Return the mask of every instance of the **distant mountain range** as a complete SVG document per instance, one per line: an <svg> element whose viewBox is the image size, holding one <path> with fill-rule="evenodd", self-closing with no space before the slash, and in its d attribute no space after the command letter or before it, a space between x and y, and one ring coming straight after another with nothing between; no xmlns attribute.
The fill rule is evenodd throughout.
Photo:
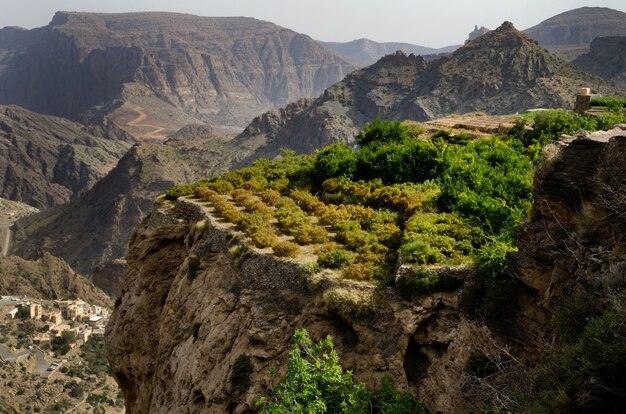
<svg viewBox="0 0 626 414"><path fill-rule="evenodd" d="M442 48L432 48L406 43L388 42L380 43L367 39L364 38L347 42L327 42L319 41L320 44L336 52L343 58L357 67L362 67L370 65L374 63L385 55L392 54L399 50L407 54L424 55L434 55L451 52L457 49L461 45L455 45Z"/></svg>
<svg viewBox="0 0 626 414"><path fill-rule="evenodd" d="M354 72L328 89L318 99L291 104L279 112L275 111L257 117L239 138L243 140L256 136L264 136L268 141L264 155L271 156L282 147L295 149L299 152L308 153L337 141L350 142L359 128L374 118L424 121L455 113L478 111L494 114L522 112L531 108L560 108L572 106L575 92L583 85L591 87L595 92L613 93L617 90L605 82L553 56L529 37L515 29L509 22L479 37L439 60L428 62L423 57L399 53L386 56L373 65Z"/></svg>
<svg viewBox="0 0 626 414"><path fill-rule="evenodd" d="M582 7L556 15L524 31L528 35L541 45L564 59L571 60L589 51L591 42L597 37L616 36L626 36L626 13L614 9L599 7Z"/></svg>
<svg viewBox="0 0 626 414"><path fill-rule="evenodd" d="M577 66L591 73L611 81L625 89L626 89L626 36L600 37L594 39L591 44L589 52L576 58L572 63Z"/></svg>
<svg viewBox="0 0 626 414"><path fill-rule="evenodd" d="M224 129L242 128L257 114L270 108L283 106L298 98L317 95L330 85L341 79L354 68L334 53L306 36L270 23L244 17L203 17L171 13L138 13L106 14L58 12L48 26L30 30L6 28L0 30L0 103L19 105L38 112L62 116L75 120L92 121L104 117L138 137L161 138L189 123L205 122Z"/></svg>

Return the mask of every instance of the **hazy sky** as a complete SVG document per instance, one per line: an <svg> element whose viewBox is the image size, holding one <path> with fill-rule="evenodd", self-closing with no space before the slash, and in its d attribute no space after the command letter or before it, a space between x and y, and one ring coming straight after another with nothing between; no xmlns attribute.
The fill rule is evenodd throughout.
<svg viewBox="0 0 626 414"><path fill-rule="evenodd" d="M0 0L0 26L19 26L29 28L47 25L56 10L106 12L147 11L169 11L209 16L247 16L269 21L308 35L316 39L330 41L347 41L364 37L380 42L387 41L407 42L432 47L440 47L463 42L476 23L493 29L506 20L512 21L518 29L525 29L561 12L584 6L601 6L626 11L624 0L585 1L571 0L528 0L524 1L490 0L436 0L430 1L410 0L152 0Z"/></svg>

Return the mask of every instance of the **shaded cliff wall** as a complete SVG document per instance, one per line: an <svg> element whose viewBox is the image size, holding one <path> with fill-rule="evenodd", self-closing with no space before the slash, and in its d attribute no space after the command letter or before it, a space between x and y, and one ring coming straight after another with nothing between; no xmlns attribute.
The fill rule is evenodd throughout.
<svg viewBox="0 0 626 414"><path fill-rule="evenodd" d="M398 387L414 389L432 410L447 413L466 411L473 401L462 392L465 365L472 348L483 348L489 342L487 329L468 320L459 310L457 293L435 294L419 303L403 302L391 291L337 279L330 271L311 277L304 274L298 261L277 259L240 241L224 224L206 217L202 207L187 201L173 206L158 206L138 228L130 243L129 270L122 286L121 298L107 329L107 350L113 373L123 389L129 413L202 412L253 412L256 400L285 372L291 336L296 328L305 327L316 341L328 334L333 335L344 367L354 370L356 378L377 389L387 373ZM236 389L229 381L234 361L244 353L252 360L251 387L246 390ZM189 275L189 261L199 259L199 268L194 278ZM267 373L269 368L277 368L279 375L274 378ZM200 220L207 220L206 224L196 225Z"/></svg>

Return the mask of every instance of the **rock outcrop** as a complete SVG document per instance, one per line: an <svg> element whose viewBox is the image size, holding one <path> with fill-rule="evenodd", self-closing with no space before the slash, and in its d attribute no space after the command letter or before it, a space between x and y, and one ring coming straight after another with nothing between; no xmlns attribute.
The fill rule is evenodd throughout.
<svg viewBox="0 0 626 414"><path fill-rule="evenodd" d="M39 112L79 119L107 116L115 123L137 136L162 137L190 123L207 122L217 127L242 128L257 114L270 108L282 106L298 98L317 95L327 87L343 78L352 68L349 64L308 37L267 22L241 17L206 17L169 13L140 13L106 14L57 12L48 26L30 30L3 28L0 33L0 103L14 103Z"/></svg>
<svg viewBox="0 0 626 414"><path fill-rule="evenodd" d="M592 41L589 52L575 59L572 63L586 71L610 81L621 87L626 89L626 36L616 36L614 37L598 37Z"/></svg>
<svg viewBox="0 0 626 414"><path fill-rule="evenodd" d="M607 298L607 292L616 287L626 285L625 273L626 261L624 238L626 227L623 217L626 206L623 195L626 185L623 180L626 155L626 126L606 132L594 133L581 133L578 138L565 137L545 149L547 160L537 174L535 181L535 202L531 215L532 219L520 228L518 236L519 252L513 256L512 271L515 276L536 291L541 301L548 307L554 304L555 299L576 291L597 298Z"/></svg>
<svg viewBox="0 0 626 414"><path fill-rule="evenodd" d="M120 302L107 328L107 350L113 373L124 392L127 409L129 413L204 412L252 412L258 399L275 380L267 369L275 369L281 374L285 373L291 335L296 328L305 327L316 341L332 333L344 366L354 370L356 378L372 387L379 387L385 374L390 375L398 387L412 389L423 397L432 412L467 412L473 400L464 395L461 386L471 349L489 346L489 332L485 327L468 319L459 311L459 294L435 294L418 304L399 300L392 291L338 279L329 270L314 277L306 274L297 260L278 259L243 242L198 204L183 200L174 206L158 206L138 228L131 241L128 259L129 270L123 283ZM249 356L253 366L250 389L241 390L229 382L234 362L242 354ZM188 272L190 260L200 260L197 275ZM448 390L445 395L438 391L443 385Z"/></svg>
<svg viewBox="0 0 626 414"><path fill-rule="evenodd" d="M23 202L40 209L49 208L66 202L92 187L97 181L108 173L131 145L130 138L124 133L113 128L87 127L63 118L41 115L16 106L0 106L0 196L11 200Z"/></svg>
<svg viewBox="0 0 626 414"><path fill-rule="evenodd" d="M299 152L308 153L335 142L352 142L355 134L365 123L377 117L384 119L426 121L453 113L482 112L490 114L507 114L521 112L531 108L573 108L574 95L581 85L589 85L595 92L608 93L618 90L600 79L586 73L551 55L527 36L516 30L511 23L507 22L500 27L473 40L449 55L432 62L426 61L423 57L398 53L386 56L372 66L353 72L340 82L327 89L324 94L312 101L291 105L281 112L276 111L262 115L255 119L240 137L245 139L258 134L269 138L269 145L262 150L265 157L275 155L281 147L294 149Z"/></svg>
<svg viewBox="0 0 626 414"><path fill-rule="evenodd" d="M528 35L552 52L565 59L571 60L589 51L590 44L596 37L617 36L626 36L626 13L621 11L603 7L581 7L554 16L524 31Z"/></svg>

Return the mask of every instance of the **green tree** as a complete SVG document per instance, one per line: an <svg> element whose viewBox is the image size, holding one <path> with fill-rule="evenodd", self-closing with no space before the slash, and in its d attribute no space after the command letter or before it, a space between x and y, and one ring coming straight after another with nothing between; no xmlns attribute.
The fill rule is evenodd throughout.
<svg viewBox="0 0 626 414"><path fill-rule="evenodd" d="M310 339L306 330L297 330L293 337L294 346L290 353L288 372L275 388L271 397L262 397L257 404L262 414L303 413L312 414L321 413L364 413L369 404L370 394L364 384L353 383L352 372L343 370L339 363L339 359L330 336L316 344Z"/></svg>
<svg viewBox="0 0 626 414"><path fill-rule="evenodd" d="M395 142L401 142L410 137L410 135L406 127L401 124L401 123L393 121L381 121L379 117L364 126L363 131L358 133L356 137L356 140L360 147L362 148L374 142L384 143Z"/></svg>

